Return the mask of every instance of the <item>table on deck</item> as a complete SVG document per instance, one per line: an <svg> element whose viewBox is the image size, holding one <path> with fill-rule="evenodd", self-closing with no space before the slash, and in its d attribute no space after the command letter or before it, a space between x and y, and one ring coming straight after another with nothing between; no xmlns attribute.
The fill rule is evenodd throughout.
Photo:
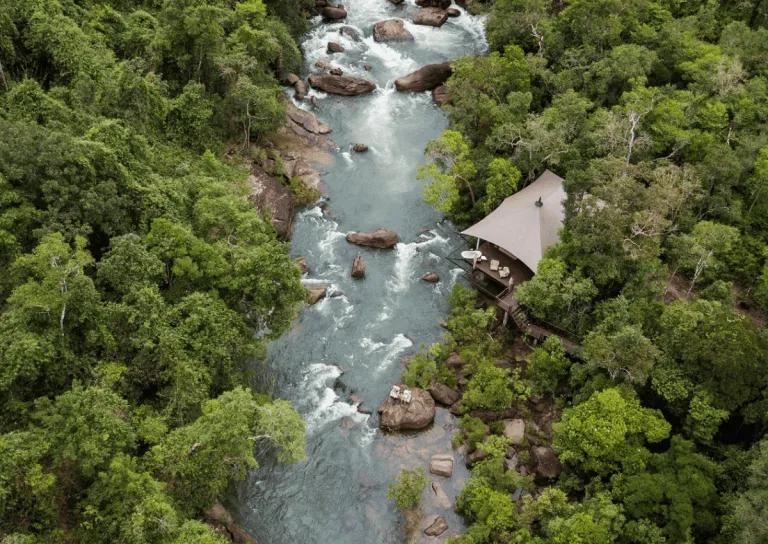
<svg viewBox="0 0 768 544"><path fill-rule="evenodd" d="M511 257L489 243L485 242L479 247L479 251L488 259L484 261L477 260L474 269L483 272L485 276L506 288L509 284L510 277L514 280L514 285L518 285L532 278L534 274L528 267L519 260ZM491 259L499 261L499 268L508 267L510 270L510 276L503 278L500 276L498 271L491 271L490 266Z"/></svg>

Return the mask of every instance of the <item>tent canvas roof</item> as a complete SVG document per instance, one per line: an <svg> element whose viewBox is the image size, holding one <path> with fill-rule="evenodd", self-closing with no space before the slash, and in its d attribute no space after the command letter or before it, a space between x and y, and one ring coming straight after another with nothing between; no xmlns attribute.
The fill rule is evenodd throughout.
<svg viewBox="0 0 768 544"><path fill-rule="evenodd" d="M559 241L558 231L563 226L564 212L563 202L566 198L562 178L547 170L534 182L503 201L501 205L488 216L461 233L491 242L517 257L534 272L546 249ZM541 206L535 205L540 197L542 202Z"/></svg>

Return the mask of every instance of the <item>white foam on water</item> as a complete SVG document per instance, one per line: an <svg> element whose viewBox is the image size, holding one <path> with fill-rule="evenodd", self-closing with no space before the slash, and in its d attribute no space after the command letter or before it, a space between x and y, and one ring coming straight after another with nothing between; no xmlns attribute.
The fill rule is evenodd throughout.
<svg viewBox="0 0 768 544"><path fill-rule="evenodd" d="M327 382L334 380L343 374L341 369L336 366L319 363L308 365L306 374L302 383L304 394L304 399L309 401L310 408L305 417L307 424L307 431L310 435L326 424L344 417L349 417L358 423L362 423L367 420L367 416L358 413L354 405L341 401L336 393L332 388L327 386Z"/></svg>
<svg viewBox="0 0 768 544"><path fill-rule="evenodd" d="M402 352L413 345L412 341L401 333L396 335L392 342L386 347L385 354L383 359L376 369L377 374L389 367Z"/></svg>
<svg viewBox="0 0 768 544"><path fill-rule="evenodd" d="M347 152L341 152L340 154L347 164L350 167L354 165L354 161L353 160L350 152L346 151Z"/></svg>
<svg viewBox="0 0 768 544"><path fill-rule="evenodd" d="M379 342L375 342L369 338L362 338L359 343L361 347L365 349L369 353L378 350L386 346L386 344Z"/></svg>
<svg viewBox="0 0 768 544"><path fill-rule="evenodd" d="M406 75L416 70L418 66L416 61L394 47L384 43L376 42L372 35L361 40L368 48L363 54L363 58L374 58L380 60L384 65L388 69L394 74L399 74Z"/></svg>
<svg viewBox="0 0 768 544"><path fill-rule="evenodd" d="M429 258L424 249L433 245L443 245L449 242L448 238L438 235L435 232L433 238L417 243L413 242L408 244L402 243L398 243L395 247L395 254L394 275L386 281L387 289L394 293L402 293L414 279L414 266L417 256Z"/></svg>

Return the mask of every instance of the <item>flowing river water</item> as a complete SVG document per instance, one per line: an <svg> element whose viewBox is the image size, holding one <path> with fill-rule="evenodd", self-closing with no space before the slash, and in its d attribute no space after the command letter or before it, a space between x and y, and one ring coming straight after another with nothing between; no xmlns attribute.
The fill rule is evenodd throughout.
<svg viewBox="0 0 768 544"><path fill-rule="evenodd" d="M425 65L485 52L484 21L465 12L438 28L414 25L410 21L419 8L410 0L397 7L386 0L344 0L348 18L341 23L325 24L317 17L302 44L305 59L304 76L312 73L315 62L323 57L349 75L373 80L379 86L372 94L345 98L311 90L318 106L309 106L309 99L296 105L308 109L334 129L330 136L340 147L322 174L331 214L324 214L320 206L301 211L296 218L291 253L305 258L311 270L304 278L305 285L321 284L344 294L304 309L290 331L269 347L268 366L275 379L276 395L291 400L307 422L307 460L287 467L267 461L236 489L231 504L241 522L262 544L391 543L405 542L402 516L386 495L388 485L403 467L427 467L431 454L450 453L451 426L456 422L446 410L439 410L433 428L414 435L386 435L379 430L376 410L402 372L401 358L439 340L444 332L438 324L447 312L447 298L460 273L445 257L459 241L453 227L421 199L422 183L415 179L417 168L424 163L424 147L448 127L446 117L427 93L413 94L395 92L393 81ZM398 232L401 242L392 250L364 249L345 242L347 232L372 230L380 226ZM415 42L376 43L371 35L374 22L401 17ZM451 510L445 498L428 487L424 495L424 512L443 515L451 527L442 538L462 531L461 521ZM459 456L452 479L431 476L451 501L468 475ZM365 280L350 279L351 261L360 252L368 266ZM355 394L375 413L370 416L359 413L350 395ZM338 32L344 25L355 27L362 38L357 42ZM329 56L325 51L329 40L343 44L345 52ZM436 272L442 280L434 285L419 280L427 272ZM351 152L352 143L368 143L370 150L363 154Z"/></svg>

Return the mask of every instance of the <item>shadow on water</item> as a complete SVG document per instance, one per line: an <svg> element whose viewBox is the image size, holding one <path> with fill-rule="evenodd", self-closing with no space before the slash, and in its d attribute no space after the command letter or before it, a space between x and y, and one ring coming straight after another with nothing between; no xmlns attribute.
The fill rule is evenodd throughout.
<svg viewBox="0 0 768 544"><path fill-rule="evenodd" d="M354 394L375 411L401 373L400 358L442 338L439 322L447 312L447 296L459 276L444 256L459 241L453 228L421 200L421 183L414 179L426 145L448 127L444 113L432 103L430 93L406 94L395 92L393 81L428 63L441 62L486 50L482 20L464 13L438 29L405 24L415 37L414 43L378 44L371 37L374 22L390 18L410 19L417 9L412 0L399 7L385 0L346 0L347 21L328 25L316 20L303 41L306 77L317 59L326 58L350 75L374 80L379 87L371 94L357 97L339 97L312 91L319 104L311 111L334 129L331 138L341 147L322 176L332 212L326 215L316 206L296 215L292 254L305 257L311 269L304 282L327 285L344 293L342 297L326 299L303 311L287 335L269 346L268 365L276 383L276 395L291 400L307 421L307 461L286 467L267 461L236 489L231 502L244 526L264 544L393 543L404 541L402 516L386 497L387 486L403 467L427 467L431 454L451 452L452 415L440 409L433 428L415 435L380 434L377 416L359 414L349 395ZM346 232L379 228L397 231L402 242L390 250L369 250L346 243ZM424 498L425 511L444 514L451 528L444 536L461 531L461 521L428 485ZM458 456L453 479L432 476L451 500L468 474ZM365 280L352 280L349 275L352 260L360 251L368 266ZM363 37L358 42L338 33L344 24L357 28ZM342 43L346 52L330 57L325 53L328 40ZM420 281L420 276L435 271L443 280L436 285ZM363 155L350 152L352 143L367 143L371 150ZM415 243L424 228L427 241ZM296 105L310 109L309 100Z"/></svg>

